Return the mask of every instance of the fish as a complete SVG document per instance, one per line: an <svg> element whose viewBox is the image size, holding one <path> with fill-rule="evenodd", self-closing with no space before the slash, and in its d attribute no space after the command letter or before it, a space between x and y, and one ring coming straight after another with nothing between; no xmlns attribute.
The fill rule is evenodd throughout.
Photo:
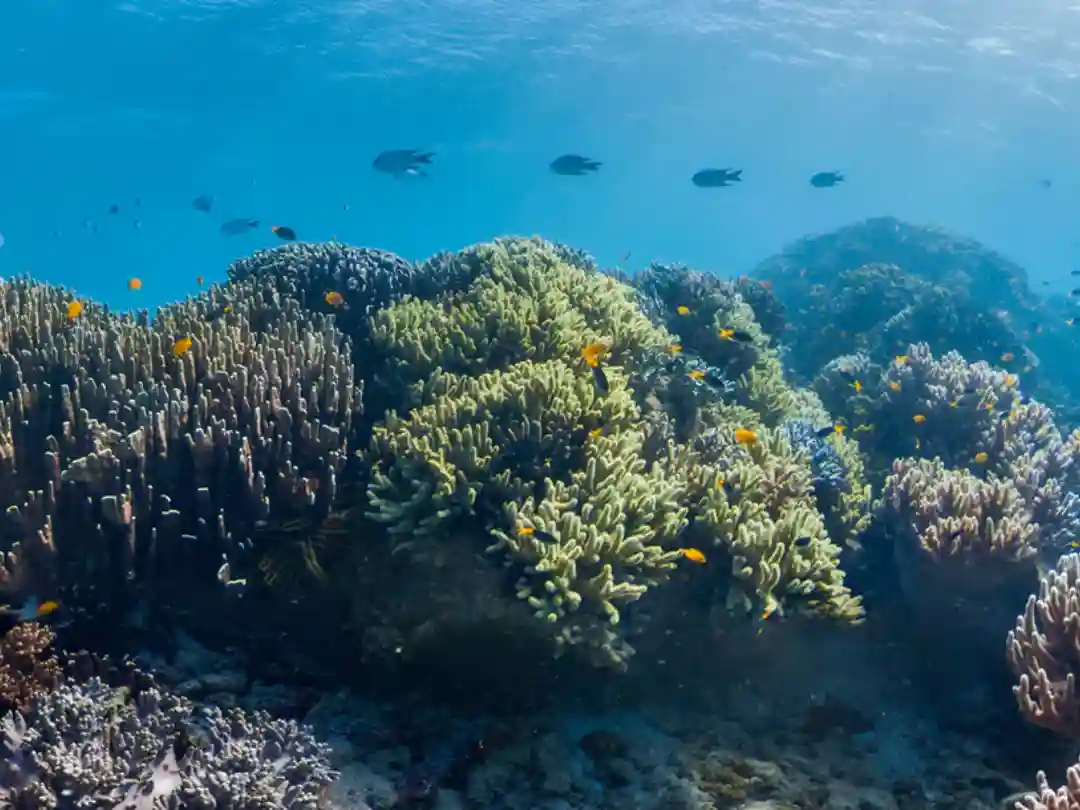
<svg viewBox="0 0 1080 810"><path fill-rule="evenodd" d="M889 381L888 385L890 389L894 392L900 392L902 387L900 382L896 381Z"/></svg>
<svg viewBox="0 0 1080 810"><path fill-rule="evenodd" d="M909 358L908 355L898 355L894 357L894 363L898 366L905 366L907 363Z"/></svg>
<svg viewBox="0 0 1080 810"><path fill-rule="evenodd" d="M797 547L806 547L810 545L812 541L812 537L808 536L803 536L796 538L793 544Z"/></svg>
<svg viewBox="0 0 1080 810"><path fill-rule="evenodd" d="M69 302L66 309L66 316L69 321L73 321L83 312L83 306L81 302L77 300Z"/></svg>
<svg viewBox="0 0 1080 810"><path fill-rule="evenodd" d="M926 422L926 416L922 414L917 414L913 416L913 420L915 424L922 424Z"/></svg>
<svg viewBox="0 0 1080 810"><path fill-rule="evenodd" d="M277 225L271 227L271 231L281 239L284 241L295 241L296 237L296 232L292 228L285 226L275 226Z"/></svg>
<svg viewBox="0 0 1080 810"><path fill-rule="evenodd" d="M757 433L752 430L744 428L737 428L734 433L734 437L736 442L743 445L752 444L757 442Z"/></svg>
<svg viewBox="0 0 1080 810"><path fill-rule="evenodd" d="M520 536L531 536L541 541L551 543L556 543L557 541L553 534L527 526L519 528L517 534Z"/></svg>
<svg viewBox="0 0 1080 810"><path fill-rule="evenodd" d="M197 275L195 279L198 287L202 287L204 285L205 281L204 277L200 275Z"/></svg>
<svg viewBox="0 0 1080 810"><path fill-rule="evenodd" d="M247 218L235 218L226 221L219 228L220 232L228 236L233 236L240 235L254 229L258 228L261 221Z"/></svg>
<svg viewBox="0 0 1080 810"><path fill-rule="evenodd" d="M116 215L120 213L120 207L116 204L111 204L108 209L108 213L111 215Z"/></svg>
<svg viewBox="0 0 1080 810"><path fill-rule="evenodd" d="M828 188L833 187L840 183L844 182L845 178L839 171L827 171L815 173L810 179L810 185L816 188Z"/></svg>
<svg viewBox="0 0 1080 810"><path fill-rule="evenodd" d="M1069 292L1069 295L1074 297L1080 295L1080 288L1075 288Z"/></svg>
<svg viewBox="0 0 1080 810"><path fill-rule="evenodd" d="M1014 358L1014 354L1011 352L1006 352L1001 355L1001 362L1011 362Z"/></svg>
<svg viewBox="0 0 1080 810"><path fill-rule="evenodd" d="M198 211L208 213L212 211L215 201L215 197L212 195L200 195L191 201L191 207Z"/></svg>
<svg viewBox="0 0 1080 810"><path fill-rule="evenodd" d="M851 383L851 387L853 387L856 393L861 393L863 386L859 380L855 380Z"/></svg>
<svg viewBox="0 0 1080 810"><path fill-rule="evenodd" d="M605 373L599 365L591 367L594 383L599 393L606 395L609 391L609 383Z"/></svg>
<svg viewBox="0 0 1080 810"><path fill-rule="evenodd" d="M1070 276L1080 276L1080 270L1074 270L1070 271Z"/></svg>
<svg viewBox="0 0 1080 810"><path fill-rule="evenodd" d="M685 559L686 559L697 564L705 564L707 561L705 554L700 550L696 548L685 548L680 549Z"/></svg>
<svg viewBox="0 0 1080 810"><path fill-rule="evenodd" d="M434 152L425 152L415 149L395 149L381 152L374 160L372 164L373 170L399 178L407 176L427 177L426 172L420 167L432 165L432 161L435 156Z"/></svg>
<svg viewBox="0 0 1080 810"><path fill-rule="evenodd" d="M728 169L707 168L698 171L691 178L692 184L700 188L718 188L727 187L734 183L741 182L742 170Z"/></svg>
<svg viewBox="0 0 1080 810"><path fill-rule="evenodd" d="M604 343L594 342L583 347L581 351L582 356L586 363L590 367L596 367L599 363L599 357L607 352L607 347Z"/></svg>
<svg viewBox="0 0 1080 810"><path fill-rule="evenodd" d="M181 357L187 353L191 348L193 344L193 339L190 337L183 337L175 340L172 349L172 353L175 359Z"/></svg>
<svg viewBox="0 0 1080 810"><path fill-rule="evenodd" d="M974 462L982 464L988 462L988 453L984 451L979 451L974 457Z"/></svg>
<svg viewBox="0 0 1080 810"><path fill-rule="evenodd" d="M718 335L721 339L726 340L747 343L753 342L753 337L748 332L741 330L722 328L718 330Z"/></svg>
<svg viewBox="0 0 1080 810"><path fill-rule="evenodd" d="M694 369L688 373L688 377L693 380L698 381L702 381L705 377L705 371L698 369Z"/></svg>
<svg viewBox="0 0 1080 810"><path fill-rule="evenodd" d="M225 304L208 311L205 315L203 319L209 322L212 322L217 320L226 314L232 311L232 304Z"/></svg>
<svg viewBox="0 0 1080 810"><path fill-rule="evenodd" d="M679 305L676 309L677 314L681 316L685 316L690 314L690 308L684 305Z"/></svg>
<svg viewBox="0 0 1080 810"><path fill-rule="evenodd" d="M324 296L324 302L329 305L335 307L344 307L345 302L343 297L338 291L328 291Z"/></svg>
<svg viewBox="0 0 1080 810"><path fill-rule="evenodd" d="M1013 375L1007 373L1003 381L1003 386L1007 388L1014 387L1017 383L1017 378Z"/></svg>
<svg viewBox="0 0 1080 810"><path fill-rule="evenodd" d="M1073 318L1069 318L1064 321L1066 325L1072 327L1076 325L1078 318L1074 317Z"/></svg>
<svg viewBox="0 0 1080 810"><path fill-rule="evenodd" d="M553 173L564 176L581 176L598 171L602 163L577 154L564 154L552 161L549 167Z"/></svg>
<svg viewBox="0 0 1080 810"><path fill-rule="evenodd" d="M590 440L595 440L601 437L603 429L598 427L588 431L587 438Z"/></svg>
<svg viewBox="0 0 1080 810"><path fill-rule="evenodd" d="M669 351L670 351L674 354L680 354L682 349L680 344L672 344L667 347Z"/></svg>
<svg viewBox="0 0 1080 810"><path fill-rule="evenodd" d="M127 285L128 290L138 290L142 288L142 283L140 279L136 277L133 277L128 280Z"/></svg>
<svg viewBox="0 0 1080 810"><path fill-rule="evenodd" d="M20 607L16 608L6 605L0 606L1 611L11 616L18 622L31 621L48 616L55 612L60 607L59 602L52 600L41 602L34 596L29 596Z"/></svg>

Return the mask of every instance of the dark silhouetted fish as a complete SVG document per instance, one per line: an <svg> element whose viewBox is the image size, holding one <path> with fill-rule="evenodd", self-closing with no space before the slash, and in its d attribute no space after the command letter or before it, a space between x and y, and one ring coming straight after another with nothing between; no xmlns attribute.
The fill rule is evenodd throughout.
<svg viewBox="0 0 1080 810"><path fill-rule="evenodd" d="M231 236L235 235L239 235L259 227L259 220L244 218L235 218L224 222L220 227L221 233Z"/></svg>
<svg viewBox="0 0 1080 810"><path fill-rule="evenodd" d="M294 241L296 238L296 233L294 229L286 226L272 226L271 231L281 239L284 241Z"/></svg>
<svg viewBox="0 0 1080 810"><path fill-rule="evenodd" d="M214 195L200 195L192 201L191 206L196 210L203 212L209 212L212 210L215 200Z"/></svg>
<svg viewBox="0 0 1080 810"><path fill-rule="evenodd" d="M575 154L565 154L555 159L550 165L551 172L565 176L580 176L597 171L603 163Z"/></svg>
<svg viewBox="0 0 1080 810"><path fill-rule="evenodd" d="M432 160L436 153L431 152L424 152L414 149L386 150L377 156L373 162L373 168L377 171L397 177L408 176L428 176L421 166L432 165Z"/></svg>
<svg viewBox="0 0 1080 810"><path fill-rule="evenodd" d="M734 183L741 182L741 176L742 170L708 168L701 170L696 173L692 176L691 181L695 186L705 188L726 187Z"/></svg>
<svg viewBox="0 0 1080 810"><path fill-rule="evenodd" d="M108 213L112 215L119 214L120 208L117 204L113 204L109 206Z"/></svg>
<svg viewBox="0 0 1080 810"><path fill-rule="evenodd" d="M839 171L816 172L810 179L810 184L816 188L829 188L843 182L845 178Z"/></svg>

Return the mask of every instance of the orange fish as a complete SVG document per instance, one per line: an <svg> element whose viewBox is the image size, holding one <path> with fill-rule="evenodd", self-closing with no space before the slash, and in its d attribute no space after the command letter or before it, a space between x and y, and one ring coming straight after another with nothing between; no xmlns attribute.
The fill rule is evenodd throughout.
<svg viewBox="0 0 1080 810"><path fill-rule="evenodd" d="M607 351L606 345L602 343L596 342L584 346L581 351L582 356L588 366L595 369L599 364L599 357Z"/></svg>
<svg viewBox="0 0 1080 810"><path fill-rule="evenodd" d="M193 344L193 339L190 337L184 337L176 340L173 345L172 352L174 357L177 358L181 357L187 353L191 348Z"/></svg>
<svg viewBox="0 0 1080 810"><path fill-rule="evenodd" d="M81 302L77 300L75 300L68 303L66 310L66 315L69 320L73 321L83 312L83 306Z"/></svg>
<svg viewBox="0 0 1080 810"><path fill-rule="evenodd" d="M757 439L757 435L755 431L743 428L739 428L735 430L734 436L737 443L746 445L756 443Z"/></svg>
<svg viewBox="0 0 1080 810"><path fill-rule="evenodd" d="M519 528L517 534L520 536L532 536L541 541L551 543L555 543L555 537L549 533L526 526Z"/></svg>
<svg viewBox="0 0 1080 810"><path fill-rule="evenodd" d="M329 291L325 294L324 299L325 303L334 307L344 307L344 298L338 291Z"/></svg>
<svg viewBox="0 0 1080 810"><path fill-rule="evenodd" d="M1009 388L1015 386L1017 382L1017 378L1011 374L1007 374L1004 379L1003 383L1006 388Z"/></svg>
<svg viewBox="0 0 1080 810"><path fill-rule="evenodd" d="M1011 362L1014 358L1014 354L1011 352L1005 352L1000 358L1002 362Z"/></svg>
<svg viewBox="0 0 1080 810"><path fill-rule="evenodd" d="M696 369L689 372L688 375L692 380L699 381L705 378L705 372L698 369Z"/></svg>
<svg viewBox="0 0 1080 810"><path fill-rule="evenodd" d="M984 451L980 451L982 452L977 453L974 458L975 462L982 464L988 462L988 454Z"/></svg>
<svg viewBox="0 0 1080 810"><path fill-rule="evenodd" d="M890 381L888 384L891 390L898 393L901 389L901 383L896 381Z"/></svg>
<svg viewBox="0 0 1080 810"><path fill-rule="evenodd" d="M922 414L917 414L913 416L913 421L917 424L923 424L926 420L926 416Z"/></svg>
<svg viewBox="0 0 1080 810"><path fill-rule="evenodd" d="M41 604L37 609L36 614L38 617L42 617L50 615L56 611L60 606L58 601L50 600Z"/></svg>
<svg viewBox="0 0 1080 810"><path fill-rule="evenodd" d="M703 564L707 562L705 554L697 548L683 548L681 550L684 557L690 561L699 564Z"/></svg>
<svg viewBox="0 0 1080 810"><path fill-rule="evenodd" d="M127 281L127 286L129 290L138 290L142 288L142 283L139 278L133 277Z"/></svg>

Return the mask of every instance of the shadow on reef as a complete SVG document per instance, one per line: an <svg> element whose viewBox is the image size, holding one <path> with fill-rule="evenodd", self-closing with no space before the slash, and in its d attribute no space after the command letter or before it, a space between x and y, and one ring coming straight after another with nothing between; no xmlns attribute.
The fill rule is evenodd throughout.
<svg viewBox="0 0 1080 810"><path fill-rule="evenodd" d="M1075 628L1080 620L1080 556L1068 553L1080 529L1080 433L1067 434L1040 395L1026 338L991 310L1036 311L1018 270L946 235L874 220L854 232L896 242L880 254L847 231L804 244L758 269L772 287L655 263L632 278L602 272L585 254L538 239L504 238L414 265L383 251L294 242L235 262L225 283L153 314L116 315L90 301L69 318L73 292L19 277L0 285L0 551L0 589L17 626L0 641L0 697L16 710L3 739L18 762L39 762L44 728L73 707L90 714L88 746L101 745L117 712L132 727L168 730L95 789L121 802L140 788L160 804L232 802L237 783L209 778L219 756L242 758L253 785L282 806L427 806L445 788L477 807L507 807L507 774L525 772L522 807L570 795L594 807L635 805L640 788L654 807L724 807L753 795L751 755L817 774L808 784L759 796L819 809L831 768L889 785L898 807L922 807L944 793L993 804L1031 784L1033 768L1063 765L1080 734ZM122 667L58 678L49 647L138 662L157 679L132 691ZM960 296L954 282L975 269L1004 286ZM28 788L11 769L0 774L0 800ZM920 274L879 263L932 254ZM50 790L69 777L60 765L35 777ZM319 745L295 720L306 717L334 746ZM192 725L199 704L215 706L201 730ZM365 760L378 739L383 777ZM661 781L644 790L633 774L647 771ZM937 763L942 745L958 759Z"/></svg>

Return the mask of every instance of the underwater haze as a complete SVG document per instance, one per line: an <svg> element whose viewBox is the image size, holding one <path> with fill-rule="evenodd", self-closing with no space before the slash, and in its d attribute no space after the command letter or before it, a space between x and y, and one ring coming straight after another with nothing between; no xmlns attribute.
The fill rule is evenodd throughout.
<svg viewBox="0 0 1080 810"><path fill-rule="evenodd" d="M146 282L138 304L161 303L191 290L191 277L275 241L267 227L229 240L188 204L200 193L216 196L215 213L293 226L304 239L339 239L393 250L413 259L506 233L538 233L587 249L606 264L668 258L735 275L798 236L884 213L939 224L990 242L1040 275L1067 269L1078 257L1075 213L1080 190L1074 135L1079 132L1080 10L1067 4L903 0L823 2L483 2L361 2L94 0L85 3L25 2L6 8L0 45L0 273L26 270L122 308L134 304L112 279L135 274ZM436 151L430 179L403 183L371 171L373 157L391 147ZM596 176L562 178L547 171L550 160L570 151L603 161ZM701 190L689 182L695 171L711 166L744 169L739 187ZM827 169L845 173L844 187L815 191L807 178Z"/></svg>

